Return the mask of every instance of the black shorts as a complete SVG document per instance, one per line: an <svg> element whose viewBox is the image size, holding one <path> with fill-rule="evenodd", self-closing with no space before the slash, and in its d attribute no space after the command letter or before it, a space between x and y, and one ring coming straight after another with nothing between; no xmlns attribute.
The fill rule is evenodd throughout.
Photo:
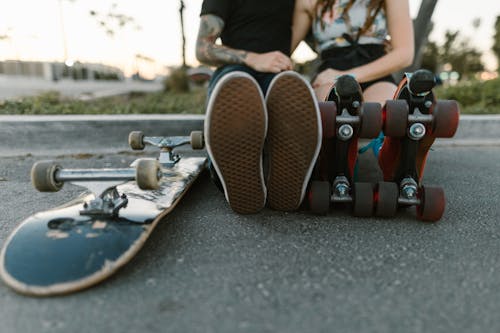
<svg viewBox="0 0 500 333"><path fill-rule="evenodd" d="M381 57L386 54L384 45L376 44L363 44L359 45L342 47L334 47L326 50L321 53L322 62L318 69L318 73L326 69L330 68L343 71L369 63ZM397 84L391 74L371 81L361 83L360 85L363 91L375 83L380 82L389 82L395 84Z"/></svg>

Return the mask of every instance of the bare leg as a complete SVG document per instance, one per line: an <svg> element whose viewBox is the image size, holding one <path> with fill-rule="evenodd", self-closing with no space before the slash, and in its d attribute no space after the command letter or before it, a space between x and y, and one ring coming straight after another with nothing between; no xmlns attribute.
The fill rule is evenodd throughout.
<svg viewBox="0 0 500 333"><path fill-rule="evenodd" d="M318 101L325 101L328 95L332 88L333 84L326 84L315 88L314 90Z"/></svg>
<svg viewBox="0 0 500 333"><path fill-rule="evenodd" d="M393 97L398 87L394 84L389 82L379 82L374 84L367 88L364 92L364 102L377 102L384 106L387 100L393 99Z"/></svg>

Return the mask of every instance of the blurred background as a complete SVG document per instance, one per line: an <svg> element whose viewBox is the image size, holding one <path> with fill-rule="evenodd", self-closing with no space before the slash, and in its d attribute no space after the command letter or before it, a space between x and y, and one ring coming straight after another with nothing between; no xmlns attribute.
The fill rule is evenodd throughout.
<svg viewBox="0 0 500 333"><path fill-rule="evenodd" d="M144 0L140 2L132 0L3 0L0 17L0 113L41 113L27 104L22 111L18 110L20 98L42 95L42 103L46 99L55 105L65 97L85 101L122 95L129 99L152 93L185 93L201 95L194 99L198 104L168 107L169 102L157 101L164 107L139 109L135 108L121 109L115 112L175 112L202 113L203 98L203 86L212 69L199 66L194 51L202 0ZM416 61L410 70L422 67L432 70L443 87L444 97L454 97L466 105L482 103L471 109L472 113L496 113L497 100L489 101L478 95L485 89L500 91L500 83L484 88L482 82L498 80L498 66L500 54L500 2L496 0L478 0L473 3L453 0L410 0L411 14L415 20L417 49ZM304 42L293 55L297 70L307 75L313 65L316 55ZM45 112L65 112L50 107ZM66 108L66 112L71 113L85 111ZM179 99L177 95L170 95L171 99ZM468 88L459 88L467 82Z"/></svg>

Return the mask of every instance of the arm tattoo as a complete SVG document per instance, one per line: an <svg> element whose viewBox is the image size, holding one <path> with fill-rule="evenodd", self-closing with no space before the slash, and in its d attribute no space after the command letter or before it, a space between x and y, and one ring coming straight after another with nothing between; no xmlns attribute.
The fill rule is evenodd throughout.
<svg viewBox="0 0 500 333"><path fill-rule="evenodd" d="M201 17L199 31L196 46L196 56L199 61L208 65L215 66L219 66L227 64L243 64L248 54L246 51L233 49L222 45L217 45L215 44L223 29L224 25L224 21L217 16L208 14Z"/></svg>

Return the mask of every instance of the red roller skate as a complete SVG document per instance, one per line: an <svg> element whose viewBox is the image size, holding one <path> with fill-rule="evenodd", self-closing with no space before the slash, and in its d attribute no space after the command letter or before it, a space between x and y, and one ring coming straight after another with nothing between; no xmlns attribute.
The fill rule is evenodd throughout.
<svg viewBox="0 0 500 333"><path fill-rule="evenodd" d="M384 217L393 216L399 206L417 206L417 216L420 220L433 222L438 220L442 217L445 207L445 196L442 187L428 187L422 185L422 177L428 152L436 137L447 138L453 137L457 129L459 121L459 107L457 101L445 100L436 100L432 89L436 86L435 76L428 70L419 70L411 74L406 74L400 84L393 100L387 101L383 111L385 139L379 154L379 164L384 174L384 182L379 182L375 189L375 215Z"/></svg>

